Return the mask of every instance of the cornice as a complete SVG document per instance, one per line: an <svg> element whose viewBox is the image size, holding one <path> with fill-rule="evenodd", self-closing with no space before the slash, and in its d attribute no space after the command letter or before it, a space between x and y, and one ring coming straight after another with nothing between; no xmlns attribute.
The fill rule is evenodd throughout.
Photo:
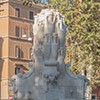
<svg viewBox="0 0 100 100"><path fill-rule="evenodd" d="M11 36L7 37L13 40L16 40L26 42L32 43L32 41L29 41L28 38L20 38Z"/></svg>
<svg viewBox="0 0 100 100"><path fill-rule="evenodd" d="M33 61L31 59L23 58L11 57L2 57L3 61L5 59L18 61L25 62Z"/></svg>
<svg viewBox="0 0 100 100"><path fill-rule="evenodd" d="M8 58L11 60L22 61L26 61L27 62L31 61L31 59L23 58L11 57Z"/></svg>
<svg viewBox="0 0 100 100"><path fill-rule="evenodd" d="M18 17L14 16L10 16L4 15L5 16L0 16L0 20L2 18L10 18L15 20L24 21L32 23L34 23L34 20L33 20L26 18Z"/></svg>
<svg viewBox="0 0 100 100"><path fill-rule="evenodd" d="M29 22L34 23L34 20L33 20L26 18L19 17L13 16L9 15L11 16L7 16L10 18L16 20Z"/></svg>
<svg viewBox="0 0 100 100"><path fill-rule="evenodd" d="M11 36L2 36L2 39L4 39L8 38L14 40L26 42L28 42L32 44L33 42L28 40L28 38L23 38Z"/></svg>

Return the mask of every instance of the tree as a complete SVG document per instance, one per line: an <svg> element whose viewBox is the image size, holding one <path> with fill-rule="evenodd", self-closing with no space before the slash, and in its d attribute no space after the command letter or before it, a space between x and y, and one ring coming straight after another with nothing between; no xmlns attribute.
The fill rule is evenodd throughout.
<svg viewBox="0 0 100 100"><path fill-rule="evenodd" d="M99 85L100 85L100 49L100 27L99 29L100 25L100 5L99 1L95 0L59 0L53 0L51 4L53 8L58 9L65 17L66 23L68 28L68 32L66 37L67 49L67 56L65 60L67 62L72 62L72 64L71 69L74 74L78 74L79 73L83 70L85 75L89 76L91 80L90 83L91 86L93 87Z"/></svg>

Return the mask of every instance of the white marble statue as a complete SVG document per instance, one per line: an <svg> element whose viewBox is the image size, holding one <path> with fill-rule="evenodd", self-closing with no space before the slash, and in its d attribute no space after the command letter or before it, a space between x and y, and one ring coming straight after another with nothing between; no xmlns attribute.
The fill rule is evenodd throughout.
<svg viewBox="0 0 100 100"><path fill-rule="evenodd" d="M65 43L66 31L66 25L64 21L64 17L57 11L53 9L43 9L40 13L35 16L35 19L33 27L34 43L33 41L32 57L34 62L31 62L29 63L30 69L26 74L19 73L18 75L14 75L11 80L12 85L13 87L14 95L14 99L16 100L20 99L21 100L27 99L25 100L85 100L85 92L88 81L86 77L81 75L76 75L76 76L71 73L68 67L68 64L65 64L64 59L66 55L66 47Z"/></svg>

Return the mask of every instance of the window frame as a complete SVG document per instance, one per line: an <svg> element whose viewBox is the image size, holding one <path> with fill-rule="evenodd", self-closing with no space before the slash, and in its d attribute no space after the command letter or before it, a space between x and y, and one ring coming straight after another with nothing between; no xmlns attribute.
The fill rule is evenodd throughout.
<svg viewBox="0 0 100 100"><path fill-rule="evenodd" d="M15 70L15 74L16 76L19 72L20 74L20 67L17 67L16 65Z"/></svg>
<svg viewBox="0 0 100 100"><path fill-rule="evenodd" d="M97 95L96 94L92 94L91 96L91 100L97 100ZM94 96L95 98L96 99L93 98Z"/></svg>
<svg viewBox="0 0 100 100"><path fill-rule="evenodd" d="M21 8L20 7L16 7L15 10L15 16L17 17L19 17L17 18L21 17ZM19 13L18 16L16 14L16 9L19 9Z"/></svg>
<svg viewBox="0 0 100 100"><path fill-rule="evenodd" d="M21 46L15 46L15 57L18 58L23 58L23 54L21 53L23 53L22 48Z"/></svg>
<svg viewBox="0 0 100 100"><path fill-rule="evenodd" d="M14 29L15 35L15 37L19 38L20 36L20 26L16 25L15 25ZM16 31L17 33L16 28L19 28L19 32L17 36L17 34Z"/></svg>
<svg viewBox="0 0 100 100"><path fill-rule="evenodd" d="M29 14L29 19L32 20L34 20L34 17L35 11L30 10L28 16ZM33 13L33 17L32 19L30 15L31 11Z"/></svg>
<svg viewBox="0 0 100 100"><path fill-rule="evenodd" d="M31 56L32 52L32 48L30 48L29 51L29 59L32 59L32 54Z"/></svg>
<svg viewBox="0 0 100 100"><path fill-rule="evenodd" d="M20 63L16 63L14 64L15 68L14 67L15 71L15 75L19 74L17 73L22 73L23 74L27 71L29 70L24 66L25 65ZM19 69L18 70L18 71L15 70Z"/></svg>

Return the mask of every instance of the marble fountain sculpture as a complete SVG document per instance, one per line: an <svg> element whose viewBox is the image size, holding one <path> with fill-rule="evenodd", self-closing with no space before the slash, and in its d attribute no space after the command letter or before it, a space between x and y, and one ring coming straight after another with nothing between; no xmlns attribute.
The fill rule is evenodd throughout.
<svg viewBox="0 0 100 100"><path fill-rule="evenodd" d="M32 52L32 58L33 62L30 62L29 65L30 69L26 74L18 73L18 74L13 76L11 80L11 83L13 87L14 96L14 100L25 100L23 99L30 100L85 100L85 92L88 81L86 77L81 75L73 75L71 71L69 69L69 65L64 62L64 59L66 55L66 47L65 42L66 30L66 26L64 21L64 17L57 11L53 9L44 9L46 10L42 10L41 13L37 14L35 17L35 21L33 26L34 40Z"/></svg>

